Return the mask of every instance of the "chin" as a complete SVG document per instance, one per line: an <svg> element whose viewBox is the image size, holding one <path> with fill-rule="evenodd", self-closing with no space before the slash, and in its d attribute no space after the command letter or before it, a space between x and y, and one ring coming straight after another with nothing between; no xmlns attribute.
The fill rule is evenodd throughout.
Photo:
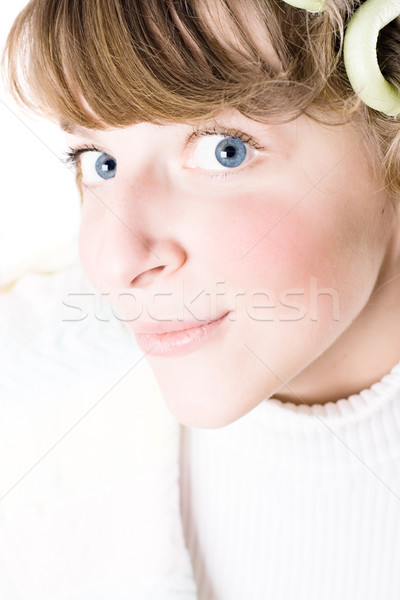
<svg viewBox="0 0 400 600"><path fill-rule="evenodd" d="M277 382L276 377L267 371L264 364L258 360L248 351L232 355L229 348L217 346L208 350L207 355L198 353L185 354L170 361L162 357L150 357L149 362L166 406L174 418L182 425L195 428L214 429L227 426L244 416L281 387L281 381Z"/></svg>
<svg viewBox="0 0 400 600"><path fill-rule="evenodd" d="M221 395L208 395L196 394L194 391L182 393L175 389L173 394L171 394L161 388L161 393L167 408L176 420L182 425L189 427L203 429L215 429L227 426L239 419L252 410L258 403L262 401L265 397L244 404L238 399L230 397L229 401Z"/></svg>

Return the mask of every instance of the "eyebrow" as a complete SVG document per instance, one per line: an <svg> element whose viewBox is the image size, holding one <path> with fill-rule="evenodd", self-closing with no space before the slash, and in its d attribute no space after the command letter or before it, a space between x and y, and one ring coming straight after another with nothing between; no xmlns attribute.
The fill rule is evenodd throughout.
<svg viewBox="0 0 400 600"><path fill-rule="evenodd" d="M69 134L78 135L85 137L93 137L91 138L97 137L95 131L86 128L69 122L65 120L61 120L59 124L61 130Z"/></svg>

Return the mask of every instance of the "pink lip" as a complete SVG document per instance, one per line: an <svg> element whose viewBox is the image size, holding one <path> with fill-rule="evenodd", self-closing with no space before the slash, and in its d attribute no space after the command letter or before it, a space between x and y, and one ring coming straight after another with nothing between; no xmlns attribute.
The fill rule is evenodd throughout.
<svg viewBox="0 0 400 600"><path fill-rule="evenodd" d="M165 322L155 322L145 323L140 325L140 330L134 332L136 335L147 334L163 334L165 333L176 332L199 327L204 326L216 321L208 320L200 320L187 321L175 321L172 319L165 319Z"/></svg>
<svg viewBox="0 0 400 600"><path fill-rule="evenodd" d="M229 313L227 313L215 321L201 323L200 321L190 322L184 322L171 324L149 324L142 327L142 331L135 333L137 342L142 351L151 355L178 355L188 352L215 335L226 318ZM159 332L164 328L164 332ZM174 326L174 330L170 329Z"/></svg>

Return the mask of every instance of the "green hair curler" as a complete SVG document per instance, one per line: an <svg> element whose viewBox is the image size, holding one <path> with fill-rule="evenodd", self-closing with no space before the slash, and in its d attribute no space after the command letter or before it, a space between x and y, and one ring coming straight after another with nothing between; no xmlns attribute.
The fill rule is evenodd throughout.
<svg viewBox="0 0 400 600"><path fill-rule="evenodd" d="M343 54L344 62L348 78L355 92L367 106L390 116L397 116L400 112L400 90L386 80L381 73L377 58L377 43L379 31L390 22L400 15L400 0L367 0L354 13L347 26L344 38ZM325 0L282 0L289 4L313 13L325 11Z"/></svg>

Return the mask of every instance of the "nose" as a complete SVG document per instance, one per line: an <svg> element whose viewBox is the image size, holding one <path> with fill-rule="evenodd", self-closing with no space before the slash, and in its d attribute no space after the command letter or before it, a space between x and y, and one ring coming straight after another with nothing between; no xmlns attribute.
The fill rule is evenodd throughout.
<svg viewBox="0 0 400 600"><path fill-rule="evenodd" d="M97 207L98 215L82 216L79 244L82 263L90 279L97 289L108 291L117 288L143 289L152 285L160 277L166 282L169 274L177 270L185 263L187 255L182 243L178 240L171 227L173 216L170 210L168 215L168 203L164 197L164 202L155 201L153 205L147 196L142 195L139 202L135 203L135 198L129 197L115 204L108 202L106 207Z"/></svg>

